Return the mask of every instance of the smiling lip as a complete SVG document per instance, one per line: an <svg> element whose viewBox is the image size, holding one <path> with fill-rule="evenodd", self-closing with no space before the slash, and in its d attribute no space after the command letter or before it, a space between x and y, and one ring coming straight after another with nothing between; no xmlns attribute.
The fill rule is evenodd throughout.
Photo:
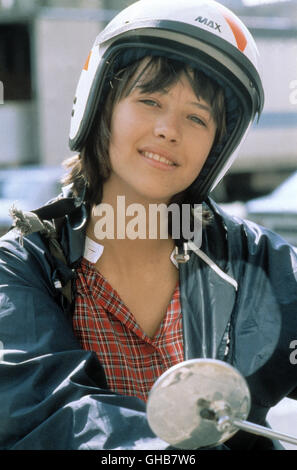
<svg viewBox="0 0 297 470"><path fill-rule="evenodd" d="M157 167L167 169L173 169L177 166L178 166L176 162L171 156L166 153L162 151L157 151L150 148L151 149L143 149L139 150L139 152L143 158L144 157L147 161L147 162Z"/></svg>

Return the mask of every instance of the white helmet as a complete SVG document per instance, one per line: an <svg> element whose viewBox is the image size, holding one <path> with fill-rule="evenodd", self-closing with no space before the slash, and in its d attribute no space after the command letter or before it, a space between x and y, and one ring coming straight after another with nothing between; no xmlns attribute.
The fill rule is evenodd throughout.
<svg viewBox="0 0 297 470"><path fill-rule="evenodd" d="M199 192L197 202L203 200L224 175L238 155L239 146L256 115L261 113L264 102L264 93L258 69L258 51L253 38L239 18L227 8L213 0L140 0L118 14L97 37L84 67L77 87L72 114L69 144L72 151L80 151L84 146L93 123L95 115L106 94L105 83L108 75L117 71L115 64L120 68L151 52L184 61L201 70L221 85L225 92L227 131L224 141L213 148L199 176L192 185L194 190Z"/></svg>

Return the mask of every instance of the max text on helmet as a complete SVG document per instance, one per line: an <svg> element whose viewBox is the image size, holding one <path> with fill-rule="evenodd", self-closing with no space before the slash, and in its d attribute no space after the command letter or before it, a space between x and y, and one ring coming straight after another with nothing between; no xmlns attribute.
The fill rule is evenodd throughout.
<svg viewBox="0 0 297 470"><path fill-rule="evenodd" d="M207 18L207 17L197 16L199 17L195 18L195 21L197 21L202 24L204 24L209 27L213 29L218 30L221 34L221 25L214 21Z"/></svg>

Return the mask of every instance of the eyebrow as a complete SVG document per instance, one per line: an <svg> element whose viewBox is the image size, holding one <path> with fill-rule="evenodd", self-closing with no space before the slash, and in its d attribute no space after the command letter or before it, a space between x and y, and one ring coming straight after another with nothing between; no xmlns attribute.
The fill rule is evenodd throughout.
<svg viewBox="0 0 297 470"><path fill-rule="evenodd" d="M210 113L211 114L212 114L212 110L211 109L208 105L204 105L198 102L190 102L186 104L188 104L193 105L200 108L201 109L206 111Z"/></svg>

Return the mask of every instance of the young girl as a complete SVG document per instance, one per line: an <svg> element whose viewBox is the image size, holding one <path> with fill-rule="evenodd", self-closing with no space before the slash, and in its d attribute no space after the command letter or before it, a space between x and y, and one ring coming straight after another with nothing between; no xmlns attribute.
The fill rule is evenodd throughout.
<svg viewBox="0 0 297 470"><path fill-rule="evenodd" d="M110 84L111 90L107 98L108 108L112 110L110 118L109 148L107 154L108 175L105 181L94 182L92 177L95 173L100 174L101 158L86 151L82 157L69 161L73 168L69 180L76 185L79 175L89 181L88 191L95 196L87 227L87 243L91 240L91 248L99 251L101 255L90 264L83 259L77 283L78 293L74 315L74 328L84 347L95 351L104 364L109 388L120 393L137 396L145 401L150 389L161 372L183 359L182 320L179 297L178 268L172 261L175 244L170 236L164 238L150 237L150 206L165 204L169 206L179 193L180 206L186 199L184 192L199 173L214 143L224 127L225 115L223 92L200 71L192 70L182 62L162 57L145 57L118 73ZM126 207L137 204L143 208L145 231L141 239L115 236L104 238L99 245L96 229L101 217L94 214L98 203L112 207L115 221L119 218L122 207L117 204L117 197L124 197ZM102 127L96 120L89 147L94 148L102 138ZM93 303L94 292L89 283L96 286L98 294L98 304ZM91 171L88 175L82 166L89 161ZM86 333L86 327L92 325L92 334ZM100 299L102 295L108 298L103 305ZM102 191L102 198L98 201L99 187Z"/></svg>
<svg viewBox="0 0 297 470"><path fill-rule="evenodd" d="M297 370L290 360L290 346L295 339L297 329L296 250L276 235L245 221L236 220L225 215L207 195L230 167L238 151L238 146L255 116L263 108L263 91L257 68L257 50L252 38L240 21L230 11L213 1L160 2L143 0L126 9L112 21L97 39L82 72L74 101L70 134L70 148L80 153L66 163L70 169L62 195L55 201L31 213L14 212L16 228L1 239L0 268L2 362L0 366L1 423L0 436L1 448L10 449L165 449L168 445L153 434L146 420L145 405L150 389L159 376L171 366L187 359L205 357L228 361L246 377L252 395L251 421L264 425L268 410L285 396L297 397ZM276 444L266 439L240 432L219 449L274 449ZM152 207L168 208L173 204L178 218L165 210L152 222ZM167 225L167 236L161 236L159 229ZM191 216L183 218L183 210L189 207ZM201 229L203 240L196 236Z"/></svg>

